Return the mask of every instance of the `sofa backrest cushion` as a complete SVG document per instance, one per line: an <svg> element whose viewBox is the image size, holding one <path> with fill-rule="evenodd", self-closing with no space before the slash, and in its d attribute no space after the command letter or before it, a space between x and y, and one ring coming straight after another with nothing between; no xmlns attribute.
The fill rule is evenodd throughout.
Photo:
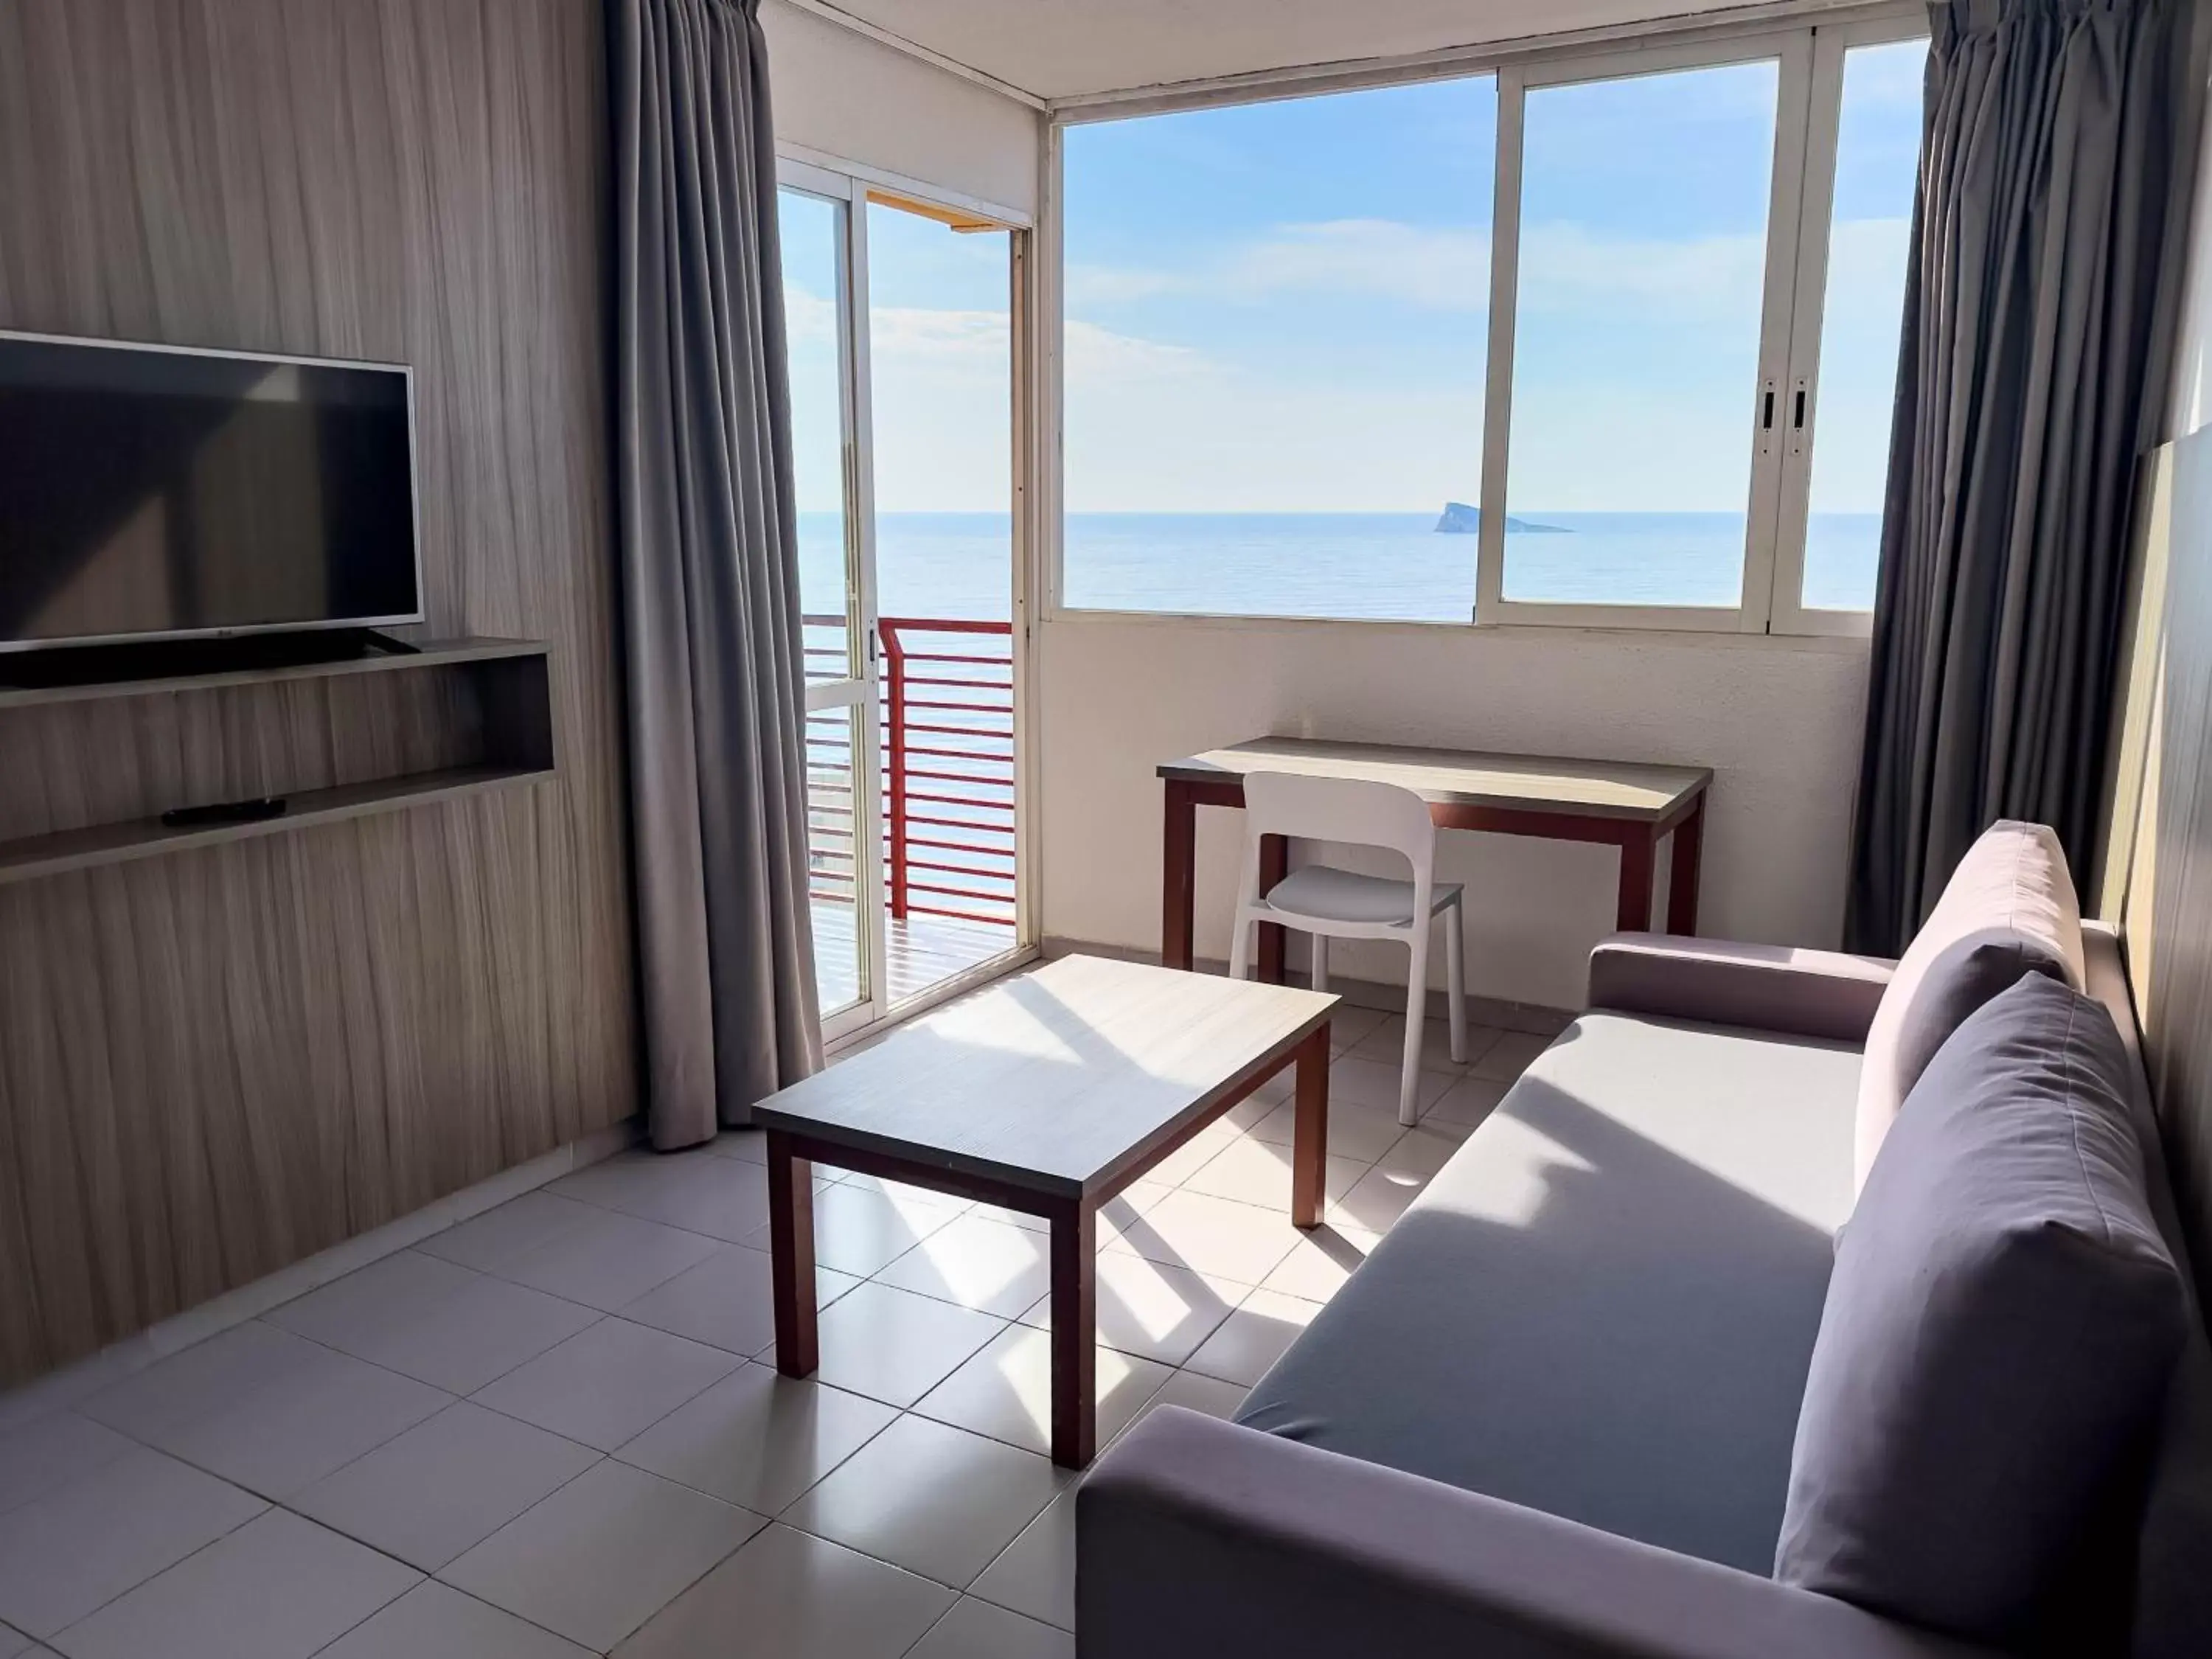
<svg viewBox="0 0 2212 1659"><path fill-rule="evenodd" d="M2039 824L2002 820L1983 834L1959 865L1929 917L1902 956L1869 1027L1861 1074L1855 1140L1855 1181L1862 1189L1884 1139L1925 1066L1966 1018L2028 972L2047 974L2077 991L2085 988L2085 970L2079 905L2062 849L2051 830Z"/></svg>
<svg viewBox="0 0 2212 1659"><path fill-rule="evenodd" d="M1839 1245L1798 1423L1775 1575L1784 1581L1999 1648L2041 1647L2055 1632L2082 1639L2072 1650L2110 1651L2126 1627L2128 1571L2144 1471L2187 1317L2181 1275L2149 1210L2144 1152L2129 1104L2129 1057L2105 1009L2049 978L2029 975L1967 1018L1923 1074L1882 1149Z"/></svg>

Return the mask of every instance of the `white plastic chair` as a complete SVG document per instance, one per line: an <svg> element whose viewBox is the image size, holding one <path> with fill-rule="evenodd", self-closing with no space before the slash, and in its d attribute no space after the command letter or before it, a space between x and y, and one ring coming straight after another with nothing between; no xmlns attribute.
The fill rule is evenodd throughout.
<svg viewBox="0 0 2212 1659"><path fill-rule="evenodd" d="M1465 1060L1466 1040L1462 889L1433 881L1435 830L1426 803L1409 789L1370 781L1256 772L1243 778L1246 842L1230 966L1231 977L1246 978L1254 925L1268 921L1307 933L1312 939L1314 988L1327 989L1328 939L1395 939L1407 943L1411 953L1399 1121L1408 1127L1417 1122L1416 1096L1425 1020L1430 923L1445 914L1450 1049L1455 1062ZM1317 864L1297 868L1264 895L1260 890L1261 838L1270 834L1396 851L1411 865L1411 881L1375 877Z"/></svg>

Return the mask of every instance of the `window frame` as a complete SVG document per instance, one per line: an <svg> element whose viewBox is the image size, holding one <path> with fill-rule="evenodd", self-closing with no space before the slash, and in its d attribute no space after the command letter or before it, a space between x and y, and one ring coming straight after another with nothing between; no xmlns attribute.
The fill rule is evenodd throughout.
<svg viewBox="0 0 2212 1659"><path fill-rule="evenodd" d="M1656 44L1621 52L1580 54L1539 65L1507 65L1498 72L1498 174L1493 199L1490 336L1475 617L1478 623L1652 628L1686 632L1766 632L1779 486L1778 444L1760 430L1759 404L1775 391L1789 351L1791 316L1786 276L1796 240L1811 64L1811 31L1801 28L1743 34L1729 43ZM1767 61L1776 62L1778 76L1757 371L1743 429L1752 452L1739 602L1734 608L1507 600L1504 594L1507 477L1510 444L1527 96L1528 92Z"/></svg>
<svg viewBox="0 0 2212 1659"><path fill-rule="evenodd" d="M1847 56L1854 48L1928 39L1924 21L1882 18L1821 27L1815 31L1801 228L1796 258L1794 325L1784 388L1791 398L1802 389L1808 398L1803 432L1790 437L1785 449L1780 520L1776 541L1769 632L1801 635L1870 638L1873 611L1808 607L1803 603L1804 562L1809 531L1809 497L1820 403L1819 373L1826 324L1826 288L1839 149L1843 83Z"/></svg>
<svg viewBox="0 0 2212 1659"><path fill-rule="evenodd" d="M1048 619L1115 618L1273 626L1627 631L1852 644L1871 634L1871 612L1807 610L1801 603L1818 368L1844 54L1852 47L1928 37L1925 11L1899 0L1850 7L1791 6L1779 15L1733 24L1644 25L1427 54L1368 70L1322 73L1297 70L1052 105L1042 133L1037 267L1038 549L1037 586ZM1468 622L1073 607L1066 602L1064 299L1065 208L1063 138L1067 127L1198 109L1321 96L1428 80L1474 78L1496 76L1498 121L1480 488L1483 530L1475 539L1474 604ZM1735 608L1509 601L1503 598L1505 469L1510 439L1512 301L1517 289L1524 100L1530 89L1763 59L1780 61L1757 380L1747 433L1753 451L1741 602ZM1809 388L1806 441L1798 453L1787 453L1780 411L1771 439L1762 444L1759 407L1771 382L1778 412L1800 372Z"/></svg>

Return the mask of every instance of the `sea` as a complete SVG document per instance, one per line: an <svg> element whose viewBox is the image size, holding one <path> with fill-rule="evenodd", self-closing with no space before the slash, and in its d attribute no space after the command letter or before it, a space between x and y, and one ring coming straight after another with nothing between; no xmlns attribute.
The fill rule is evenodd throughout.
<svg viewBox="0 0 2212 1659"><path fill-rule="evenodd" d="M1476 536L1438 532L1438 512L1390 514L1069 514L1065 520L1064 603L1073 608L1133 611L1466 623L1474 611ZM1534 602L1733 607L1740 603L1746 520L1742 514L1516 512L1506 538L1505 597ZM1010 616L1011 523L1008 514L884 513L876 520L878 607L882 615L1001 620ZM1814 514L1808 525L1804 602L1815 609L1864 609L1871 605L1879 548L1879 514ZM810 613L842 610L842 529L837 514L801 513L799 533L805 607Z"/></svg>

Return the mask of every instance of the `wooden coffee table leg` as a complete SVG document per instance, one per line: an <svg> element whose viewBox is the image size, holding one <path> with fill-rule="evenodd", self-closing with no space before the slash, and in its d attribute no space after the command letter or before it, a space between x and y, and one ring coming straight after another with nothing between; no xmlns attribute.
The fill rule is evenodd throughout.
<svg viewBox="0 0 2212 1659"><path fill-rule="evenodd" d="M1050 1217L1050 1433L1052 1462L1066 1468L1083 1468L1091 1462L1096 1451L1096 1296L1095 1209L1087 1203L1079 1203Z"/></svg>
<svg viewBox="0 0 2212 1659"><path fill-rule="evenodd" d="M1326 1021L1298 1047L1296 1061L1293 1142L1292 1220L1300 1228L1311 1228L1321 1224L1325 1196L1328 1067L1330 1056L1330 1028Z"/></svg>
<svg viewBox="0 0 2212 1659"><path fill-rule="evenodd" d="M818 1363L813 1212L811 1163L793 1155L789 1136L772 1128L767 1133L773 1310L779 1372L798 1378L814 1373Z"/></svg>

